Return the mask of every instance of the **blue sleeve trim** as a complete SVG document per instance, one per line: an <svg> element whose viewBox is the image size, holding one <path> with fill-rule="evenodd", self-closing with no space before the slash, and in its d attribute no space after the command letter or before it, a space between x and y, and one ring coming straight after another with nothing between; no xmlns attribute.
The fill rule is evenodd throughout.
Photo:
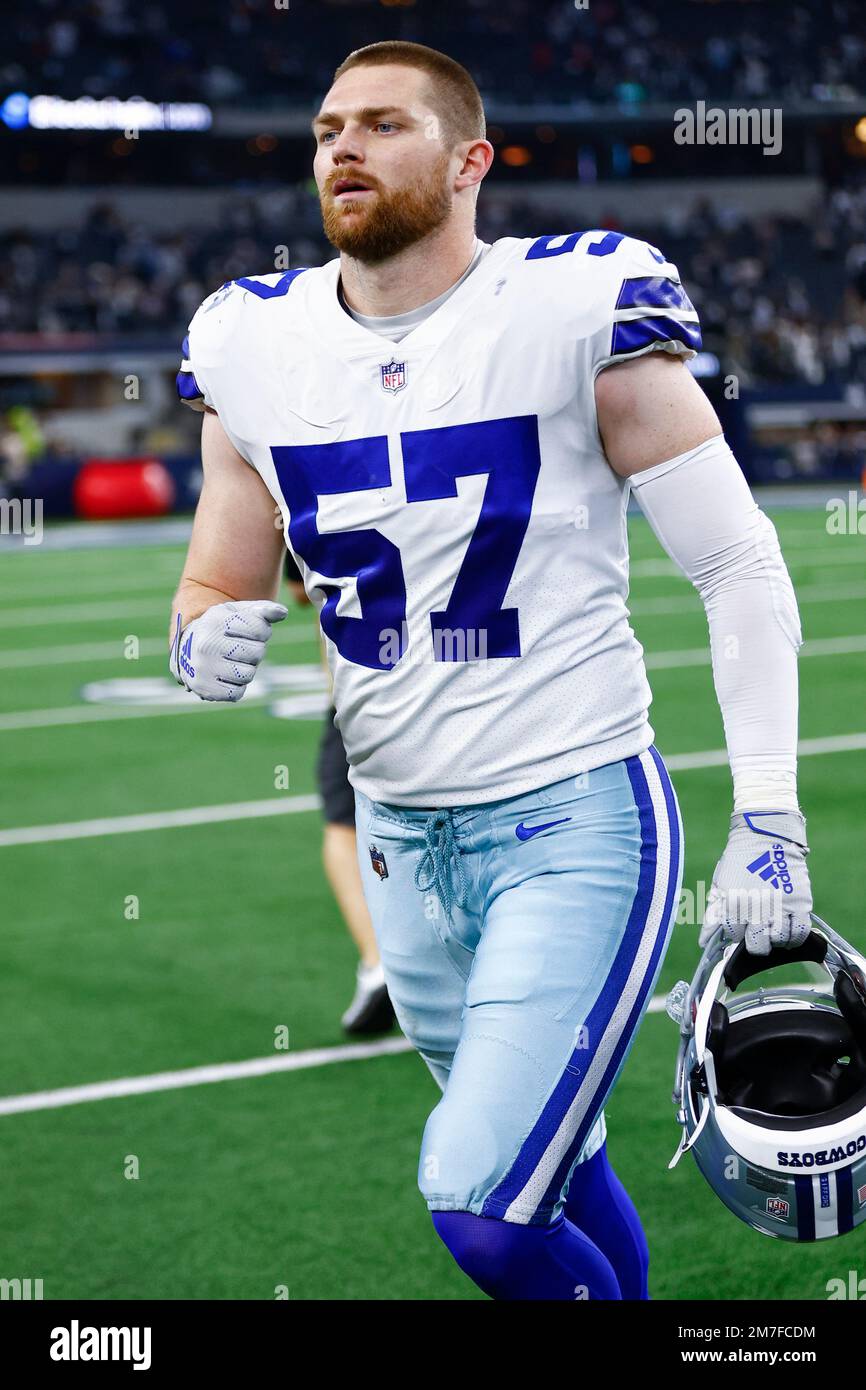
<svg viewBox="0 0 866 1390"><path fill-rule="evenodd" d="M200 389L192 372L182 370L177 373L176 382L178 396L182 401L189 402L197 400L204 400L204 394Z"/></svg>
<svg viewBox="0 0 866 1390"><path fill-rule="evenodd" d="M294 280L309 267L302 267L294 270L287 271L275 285L268 285L250 278L241 278L233 282L249 291L262 299L270 299L285 296Z"/></svg>
<svg viewBox="0 0 866 1390"><path fill-rule="evenodd" d="M695 313L694 306L685 291L681 283L665 276L645 276L623 280L616 306L617 310L637 307L658 308L669 308L688 313Z"/></svg>
<svg viewBox="0 0 866 1390"><path fill-rule="evenodd" d="M685 323L663 315L614 323L611 345L611 356L631 354L658 343L669 341L680 342L687 348L696 352L701 348L702 341L700 328L697 322Z"/></svg>

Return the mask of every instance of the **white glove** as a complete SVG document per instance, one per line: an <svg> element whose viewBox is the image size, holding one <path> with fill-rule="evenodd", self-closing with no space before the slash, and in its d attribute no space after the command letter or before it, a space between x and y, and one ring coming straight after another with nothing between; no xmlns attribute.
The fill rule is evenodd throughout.
<svg viewBox="0 0 866 1390"><path fill-rule="evenodd" d="M772 947L794 948L805 942L811 928L812 894L805 856L808 852L804 817L798 812L750 812L732 816L728 844L715 869L699 943L704 948L717 928L722 927L724 941L745 941L748 953L766 956Z"/></svg>
<svg viewBox="0 0 866 1390"><path fill-rule="evenodd" d="M232 601L212 606L181 630L181 617L179 613L169 661L170 671L177 681L203 700L237 702L243 695L265 653L273 623L281 621L287 616L287 607L272 601Z"/></svg>

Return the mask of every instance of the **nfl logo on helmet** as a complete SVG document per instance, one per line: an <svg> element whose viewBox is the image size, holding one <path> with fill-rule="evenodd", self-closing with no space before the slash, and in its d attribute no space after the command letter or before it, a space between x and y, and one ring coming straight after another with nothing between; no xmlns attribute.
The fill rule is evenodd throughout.
<svg viewBox="0 0 866 1390"><path fill-rule="evenodd" d="M395 393L406 386L406 362L398 363L392 359L389 363L380 365L380 379L383 390Z"/></svg>

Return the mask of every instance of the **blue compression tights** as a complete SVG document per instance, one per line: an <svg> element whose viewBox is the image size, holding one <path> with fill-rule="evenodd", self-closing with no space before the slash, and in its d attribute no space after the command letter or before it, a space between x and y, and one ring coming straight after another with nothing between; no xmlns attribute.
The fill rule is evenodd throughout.
<svg viewBox="0 0 866 1390"><path fill-rule="evenodd" d="M527 1226L479 1216L463 1211L433 1211L434 1227L462 1270L490 1297L497 1300L592 1300L647 1299L648 1248L634 1205L610 1165L604 1145L591 1159L575 1168L563 1214L549 1226Z"/></svg>

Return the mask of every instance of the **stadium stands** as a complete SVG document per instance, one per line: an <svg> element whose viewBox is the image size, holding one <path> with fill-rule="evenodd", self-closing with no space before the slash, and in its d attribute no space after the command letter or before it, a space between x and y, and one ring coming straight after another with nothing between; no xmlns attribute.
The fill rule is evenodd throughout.
<svg viewBox="0 0 866 1390"><path fill-rule="evenodd" d="M662 245L667 255L676 262L701 315L705 341L748 386L788 382L866 384L866 185L834 192L819 208L805 209L801 218L764 217L739 221L700 203L676 208L666 222L629 225L624 230ZM0 333L91 333L178 342L200 300L229 278L272 271L275 245L287 245L291 265L320 264L334 254L322 235L316 199L303 185L280 198L277 208L254 198L228 198L219 225L180 225L175 232L160 232L130 223L111 205L98 205L77 229L63 233L20 231L0 235ZM573 213L540 214L529 199L518 197L488 212L481 198L478 233L485 239L573 230Z"/></svg>
<svg viewBox="0 0 866 1390"><path fill-rule="evenodd" d="M688 0L678 6L674 35L668 0L593 0L585 5L549 0L392 0L375 17L375 37L403 37L439 46L472 68L484 93L518 101L546 99L595 103L657 99L811 97L820 100L862 91L866 41L866 10L855 0L763 5L734 0ZM143 95L152 99L273 104L314 98L327 84L334 65L333 34L337 23L344 52L371 41L370 6L351 0L294 0L278 7L270 0L244 0L217 6L196 0L179 8L161 0L142 5L126 0L34 0L5 32L0 84L9 90L22 86L67 97Z"/></svg>
<svg viewBox="0 0 866 1390"><path fill-rule="evenodd" d="M479 233L485 240L610 226L659 244L676 263L701 316L707 358L699 370L750 477L859 476L866 458L866 9L854 0L828 0L820 5L742 0L679 0L674 24L669 0L274 0L191 1L178 10L163 0L31 0L7 27L0 65L0 121L6 156L0 178L10 196L0 214L0 424L12 452L21 447L9 409L24 408L38 421L47 452L63 458L98 453L105 436L117 447L188 458L194 453L193 422L179 419L169 391L178 345L200 300L226 280L286 266L317 265L335 254L322 235L317 198L309 176L311 111L347 50L388 36L428 42L468 64L481 86L498 155L479 206ZM207 131L131 138L119 131L27 129L13 93L208 103L214 119ZM771 159L755 142L715 147L674 142L676 104L701 101L784 110L784 145ZM135 413L122 408L108 383L131 371L147 383Z"/></svg>

